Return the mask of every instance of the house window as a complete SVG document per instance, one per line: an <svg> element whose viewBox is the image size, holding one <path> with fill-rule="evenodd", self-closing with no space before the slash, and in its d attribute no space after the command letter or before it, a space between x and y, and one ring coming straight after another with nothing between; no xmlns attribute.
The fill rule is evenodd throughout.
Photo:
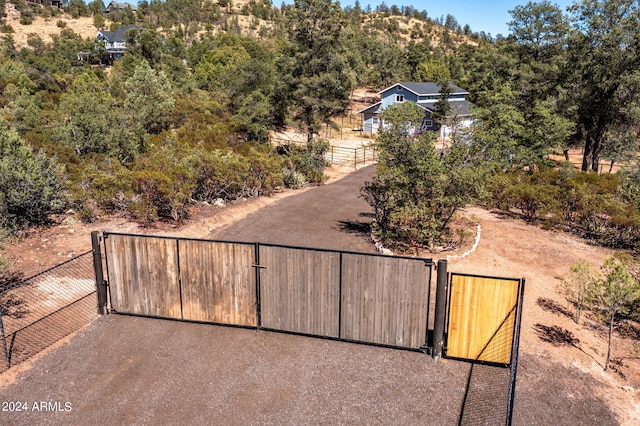
<svg viewBox="0 0 640 426"><path fill-rule="evenodd" d="M404 102L404 95L396 95L396 102Z"/></svg>
<svg viewBox="0 0 640 426"><path fill-rule="evenodd" d="M432 127L433 125L433 121L431 120L424 120L424 126L427 127Z"/></svg>
<svg viewBox="0 0 640 426"><path fill-rule="evenodd" d="M373 118L372 116L372 123L375 124L373 125L378 124L378 117L374 116Z"/></svg>

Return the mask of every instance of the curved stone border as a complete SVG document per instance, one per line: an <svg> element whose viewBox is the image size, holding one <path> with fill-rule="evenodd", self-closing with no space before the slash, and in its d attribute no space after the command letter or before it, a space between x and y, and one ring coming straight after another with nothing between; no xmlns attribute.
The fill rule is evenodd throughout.
<svg viewBox="0 0 640 426"><path fill-rule="evenodd" d="M389 249L385 247L384 246L381 241L376 238L373 232L372 228L370 233L371 239L373 242L375 246L377 251L384 255L392 256L396 256L395 255L392 250Z"/></svg>
<svg viewBox="0 0 640 426"><path fill-rule="evenodd" d="M476 235L472 247L466 252L461 255L450 255L446 256L446 260L457 259L462 259L468 256L474 252L477 248L479 244L481 237L481 233L482 229L480 224L476 224ZM389 249L384 246L381 241L377 239L374 235L372 229L370 236L375 245L377 251L384 255L394 256L395 254Z"/></svg>
<svg viewBox="0 0 640 426"><path fill-rule="evenodd" d="M472 245L471 249L461 255L450 255L446 257L447 260L454 259L461 259L466 257L474 252L477 248L479 244L481 236L481 232L482 228L478 223L476 226L476 234L473 246Z"/></svg>

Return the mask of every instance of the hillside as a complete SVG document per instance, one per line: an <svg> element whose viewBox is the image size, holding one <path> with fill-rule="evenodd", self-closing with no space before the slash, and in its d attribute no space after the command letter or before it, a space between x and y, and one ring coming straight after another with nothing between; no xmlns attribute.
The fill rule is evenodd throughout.
<svg viewBox="0 0 640 426"><path fill-rule="evenodd" d="M51 35L59 35L61 30L65 28L71 29L78 34L84 39L88 38L93 39L98 31L93 24L93 19L89 17L81 17L74 19L70 15L65 14L59 17L48 17L36 16L31 24L27 25L20 24L20 14L14 5L7 2L5 7L6 13L5 23L13 28L13 35L17 49L28 47L27 41L30 36L36 35L43 39L47 43L52 42ZM62 28L57 24L64 21L65 25Z"/></svg>

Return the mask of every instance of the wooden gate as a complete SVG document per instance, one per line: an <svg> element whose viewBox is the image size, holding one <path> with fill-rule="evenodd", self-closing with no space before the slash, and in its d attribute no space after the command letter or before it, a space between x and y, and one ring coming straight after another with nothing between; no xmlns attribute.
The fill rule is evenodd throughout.
<svg viewBox="0 0 640 426"><path fill-rule="evenodd" d="M111 312L251 327L415 350L426 350L430 299L432 260L252 243L243 243L108 233L103 233Z"/></svg>
<svg viewBox="0 0 640 426"><path fill-rule="evenodd" d="M105 233L104 237L111 310L120 313L245 326L257 326L256 295L256 283L254 265L254 244L221 242Z"/></svg>
<svg viewBox="0 0 640 426"><path fill-rule="evenodd" d="M503 365L511 365L512 353L518 315L523 287L523 280L517 279L470 275L451 273L449 285L449 306L446 342L446 357Z"/></svg>

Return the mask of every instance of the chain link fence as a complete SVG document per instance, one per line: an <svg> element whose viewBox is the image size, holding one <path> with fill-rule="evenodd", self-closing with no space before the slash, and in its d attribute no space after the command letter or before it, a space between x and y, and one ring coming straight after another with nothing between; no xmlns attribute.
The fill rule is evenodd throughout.
<svg viewBox="0 0 640 426"><path fill-rule="evenodd" d="M95 272L93 266L92 251L88 251L72 259L24 280L12 283L0 283L0 329L4 362L0 362L0 372L24 361L66 336L80 329L97 317Z"/></svg>

